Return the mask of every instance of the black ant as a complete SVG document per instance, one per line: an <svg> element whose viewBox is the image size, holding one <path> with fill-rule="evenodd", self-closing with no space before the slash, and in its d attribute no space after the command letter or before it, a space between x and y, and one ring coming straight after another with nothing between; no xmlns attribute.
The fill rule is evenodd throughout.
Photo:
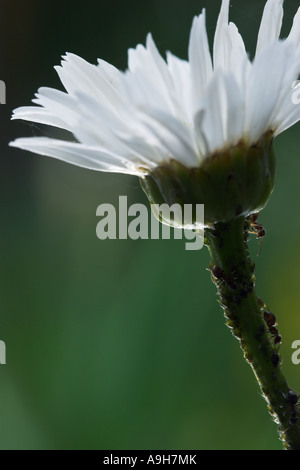
<svg viewBox="0 0 300 470"><path fill-rule="evenodd" d="M281 343L281 339L282 339L275 325L277 325L275 315L271 312L267 310L265 311L264 312L264 319L267 324L269 331L274 337L274 345Z"/></svg>
<svg viewBox="0 0 300 470"><path fill-rule="evenodd" d="M225 273L219 266L215 265L211 268L211 272L215 278L219 281L223 282L233 290L237 290L237 286L236 282L227 275Z"/></svg>
<svg viewBox="0 0 300 470"><path fill-rule="evenodd" d="M214 277L215 278L222 283L225 282L223 283L227 284L227 277L224 271L219 266L215 265L211 268L211 272Z"/></svg>
<svg viewBox="0 0 300 470"><path fill-rule="evenodd" d="M224 272L219 266L215 265L211 268L211 271L214 277L218 280L224 280L225 276L225 274Z"/></svg>
<svg viewBox="0 0 300 470"><path fill-rule="evenodd" d="M266 234L266 232L263 226L257 222L259 214L259 212L258 212L250 215L249 222L250 220L250 224L254 231L251 232L249 232L257 235L257 239L261 239L260 246L258 254L259 255L261 251L263 240Z"/></svg>

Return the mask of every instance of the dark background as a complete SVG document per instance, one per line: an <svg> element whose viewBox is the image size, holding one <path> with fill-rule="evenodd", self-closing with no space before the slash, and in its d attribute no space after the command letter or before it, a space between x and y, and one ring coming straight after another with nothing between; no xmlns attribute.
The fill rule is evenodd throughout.
<svg viewBox="0 0 300 470"><path fill-rule="evenodd" d="M244 361L238 343L226 327L208 271L209 257L206 248L196 252L184 250L184 240L100 240L96 238L96 207L104 202L117 205L119 195L127 195L129 203L147 202L136 177L93 172L8 147L9 141L22 136L43 135L58 136L55 130L18 121L9 122L14 107L28 105L39 86L62 87L53 68L66 51L73 52L95 64L98 56L125 71L127 62L127 49L144 40L150 30L161 52L169 50L185 59L192 17L206 7L208 34L212 40L220 2L200 0L104 1L73 1L0 0L0 77L7 85L7 104L0 107L1 182L0 337L7 346L7 365L0 365L0 447L7 449L281 449L276 430L250 368ZM251 253L256 262L257 291L276 315L282 337L283 369L291 386L300 390L300 367L291 363L291 342L300 338L299 306L300 226L299 204L300 140L298 124L276 139L277 169L276 188L260 219L267 231L261 255L257 257L258 241L251 240ZM253 53L264 0L242 1L232 0L231 19L237 23L249 52ZM287 0L282 36L287 34L299 2Z"/></svg>

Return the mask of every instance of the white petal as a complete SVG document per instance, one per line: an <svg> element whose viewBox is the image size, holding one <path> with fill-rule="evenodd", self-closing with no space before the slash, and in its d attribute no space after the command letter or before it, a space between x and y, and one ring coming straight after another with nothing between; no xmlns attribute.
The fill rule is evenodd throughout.
<svg viewBox="0 0 300 470"><path fill-rule="evenodd" d="M235 78L240 86L245 86L245 82L247 74L251 64L247 54L243 40L235 24L231 22L228 27L225 27L227 31L228 39L227 43L229 46L227 53L227 71L233 74Z"/></svg>
<svg viewBox="0 0 300 470"><path fill-rule="evenodd" d="M196 109L198 109L198 104L199 100L211 78L212 74L212 64L207 35L205 21L205 9L199 16L194 18L191 30L188 51L191 73L192 84L193 89L192 91Z"/></svg>
<svg viewBox="0 0 300 470"><path fill-rule="evenodd" d="M213 153L217 149L224 147L225 137L226 115L225 116L226 108L226 104L224 100L224 94L222 78L220 73L217 73L213 79L201 104L205 112L203 120L203 132L207 139L209 148L209 152Z"/></svg>
<svg viewBox="0 0 300 470"><path fill-rule="evenodd" d="M256 55L268 46L274 42L278 40L280 33L282 24L283 14L283 0L268 0L265 6L259 30L256 49Z"/></svg>
<svg viewBox="0 0 300 470"><path fill-rule="evenodd" d="M226 105L226 113L225 142L229 145L233 145L238 143L243 133L244 121L244 110L245 108L244 95L241 89L235 79L234 75L227 75L223 78L224 82Z"/></svg>
<svg viewBox="0 0 300 470"><path fill-rule="evenodd" d="M299 47L300 43L300 7L299 7L295 16L294 15L293 23L288 39L292 41L296 47Z"/></svg>
<svg viewBox="0 0 300 470"><path fill-rule="evenodd" d="M121 74L121 72L115 67L111 64L101 59L97 60L98 64L98 68L99 68L103 78L113 87L117 90L118 90L119 86L119 82Z"/></svg>
<svg viewBox="0 0 300 470"><path fill-rule="evenodd" d="M221 8L218 19L214 38L213 51L213 57L214 69L221 68L225 69L226 60L227 56L226 51L226 43L227 39L224 27L228 26L229 16L229 0L222 0Z"/></svg>
<svg viewBox="0 0 300 470"><path fill-rule="evenodd" d="M39 107L34 106L28 107L21 107L14 110L11 119L13 120L17 119L21 119L27 121L35 122L52 126L68 130L72 130L65 122L56 116L44 109Z"/></svg>
<svg viewBox="0 0 300 470"><path fill-rule="evenodd" d="M299 53L295 55L296 59L293 60L293 63L286 71L284 82L280 94L278 103L272 119L273 122L272 127L275 131L275 135L277 135L289 127L298 122L300 114L300 86L296 89L291 83L293 84L300 73L300 50Z"/></svg>
<svg viewBox="0 0 300 470"><path fill-rule="evenodd" d="M182 115L183 120L188 122L192 121L193 112L194 106L194 102L193 95L191 91L191 75L190 64L185 60L180 59L168 51L167 54L167 62L169 70L170 75L173 81L175 98L178 102L178 106L182 111Z"/></svg>
<svg viewBox="0 0 300 470"><path fill-rule="evenodd" d="M195 136L196 144L198 151L199 157L199 161L200 163L202 159L209 154L209 146L207 140L207 139L204 133L204 127L203 123L205 114L205 110L202 109L196 113L193 120L194 124Z"/></svg>
<svg viewBox="0 0 300 470"><path fill-rule="evenodd" d="M184 164L191 166L195 166L199 160L196 150L193 146L192 130L189 126L185 126L179 121L173 118L169 115L159 110L152 110L140 115L142 120L143 118L145 124L158 139L162 146L164 146L168 152L168 155L164 159L175 159Z"/></svg>
<svg viewBox="0 0 300 470"><path fill-rule="evenodd" d="M203 131L211 153L237 143L240 139L242 135L244 112L243 99L241 91L232 74L226 75L220 70L215 76L211 83L204 99L201 104L204 110L203 125Z"/></svg>
<svg viewBox="0 0 300 470"><path fill-rule="evenodd" d="M147 167L155 166L155 162L161 162L162 158L157 155L154 148L147 143L147 133L149 130L142 128L140 123L130 119L130 113L128 116L118 115L114 113L100 102L92 97L81 92L76 95L78 99L78 110L80 117L78 124L73 130L75 137L81 142L88 145L110 149L114 154L130 156L129 159L136 159L145 163ZM142 149L144 153L140 153L141 145L137 146L139 138L139 134L141 134L140 140L144 142Z"/></svg>
<svg viewBox="0 0 300 470"><path fill-rule="evenodd" d="M150 71L145 74L146 69L136 69L134 73L127 72L124 76L121 83L124 101L124 107L130 109L145 109L152 108L166 110L174 116L181 112L177 108L178 102L172 98L171 94L167 92L165 87L161 86L155 78L155 74Z"/></svg>
<svg viewBox="0 0 300 470"><path fill-rule="evenodd" d="M76 101L73 96L69 95L68 94L52 88L43 87L39 89L36 98L31 101L43 107L50 113L58 117L65 122L68 129L75 125L78 121L79 117L78 112Z"/></svg>
<svg viewBox="0 0 300 470"><path fill-rule="evenodd" d="M152 106L156 108L159 107L163 110L167 108L172 115L180 114L182 111L178 108L178 104L175 95L173 82L166 63L159 53L150 34L147 35L147 49L140 45L135 49L128 50L129 70L125 75L125 80L123 79L121 84L125 89L125 93L129 99L127 106L134 102L136 106L143 106L147 107Z"/></svg>
<svg viewBox="0 0 300 470"><path fill-rule="evenodd" d="M285 119L281 121L274 134L276 136L278 135L295 124L300 121L300 104L294 105L294 106L289 113L288 112Z"/></svg>
<svg viewBox="0 0 300 470"><path fill-rule="evenodd" d="M293 64L293 60L295 56L295 50L292 44L287 42L283 42L274 44L264 49L255 59L249 77L247 85L246 106L246 117L244 130L251 142L256 142L271 126L275 115L278 103L281 101L283 87L291 87L291 82L286 78Z"/></svg>
<svg viewBox="0 0 300 470"><path fill-rule="evenodd" d="M161 56L155 44L151 34L149 33L146 40L147 49L151 56L156 70L157 76L161 78L161 85L165 87L167 91L172 89L172 83L168 68L165 60Z"/></svg>
<svg viewBox="0 0 300 470"><path fill-rule="evenodd" d="M246 72L250 65L250 63L247 52L246 53L244 42L235 24L231 22L228 25L229 9L229 1L223 0L221 9L218 20L214 41L214 70L220 69L235 75L235 78L240 85L244 84Z"/></svg>
<svg viewBox="0 0 300 470"><path fill-rule="evenodd" d="M111 80L107 75L103 73L101 67L91 64L74 54L67 53L60 66L55 67L56 70L65 88L71 96L77 91L82 91L95 97L101 100L108 106L116 109L120 103L120 97L116 87L115 81Z"/></svg>
<svg viewBox="0 0 300 470"><path fill-rule="evenodd" d="M78 166L93 170L123 173L138 175L142 173L131 163L127 161L125 158L110 154L110 152L102 151L97 147L86 146L82 144L57 140L41 137L34 137L32 138L20 138L9 144L10 146L19 148L43 155L52 157Z"/></svg>

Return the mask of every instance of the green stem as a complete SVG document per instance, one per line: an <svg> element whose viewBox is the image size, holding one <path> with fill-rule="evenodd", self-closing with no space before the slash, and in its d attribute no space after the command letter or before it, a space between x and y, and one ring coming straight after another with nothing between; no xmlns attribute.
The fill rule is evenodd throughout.
<svg viewBox="0 0 300 470"><path fill-rule="evenodd" d="M297 404L298 394L290 389L282 372L279 353L279 344L274 344L274 332L272 335L264 318L265 307L262 301L256 297L254 286L254 264L249 257L247 242L249 225L245 217L239 217L228 223L216 223L213 229L206 229L205 236L205 242L209 249L212 259L211 270L213 279L217 286L221 304L223 308L227 322L235 337L239 339L244 356L252 368L262 393L268 404L268 408L274 420L278 425L279 434L286 448L292 450L300 450L300 412Z"/></svg>

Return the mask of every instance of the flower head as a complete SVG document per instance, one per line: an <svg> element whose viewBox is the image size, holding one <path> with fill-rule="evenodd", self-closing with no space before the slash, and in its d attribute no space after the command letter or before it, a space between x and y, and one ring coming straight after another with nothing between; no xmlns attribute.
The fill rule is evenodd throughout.
<svg viewBox="0 0 300 470"><path fill-rule="evenodd" d="M45 124L69 130L77 141L65 141L43 137L23 138L15 140L10 145L41 154L57 158L76 165L96 170L133 174L145 178L162 166L168 165L174 161L188 169L201 167L205 161L216 154L257 145L267 135L269 140L300 120L300 106L295 106L292 98L293 90L291 85L300 75L300 7L296 13L289 36L284 40L279 39L283 15L283 0L267 0L258 33L256 52L253 61L249 59L243 40L235 24L229 21L229 0L223 0L216 28L212 54L210 53L205 23L205 10L193 20L188 49L188 60L182 60L168 52L166 60L160 55L150 34L146 37L146 46L140 45L128 51L128 71L122 72L101 59L96 66L73 54L66 54L60 66L56 70L67 92L49 88L40 88L33 102L39 106L22 107L15 110L12 119L21 119Z"/></svg>

